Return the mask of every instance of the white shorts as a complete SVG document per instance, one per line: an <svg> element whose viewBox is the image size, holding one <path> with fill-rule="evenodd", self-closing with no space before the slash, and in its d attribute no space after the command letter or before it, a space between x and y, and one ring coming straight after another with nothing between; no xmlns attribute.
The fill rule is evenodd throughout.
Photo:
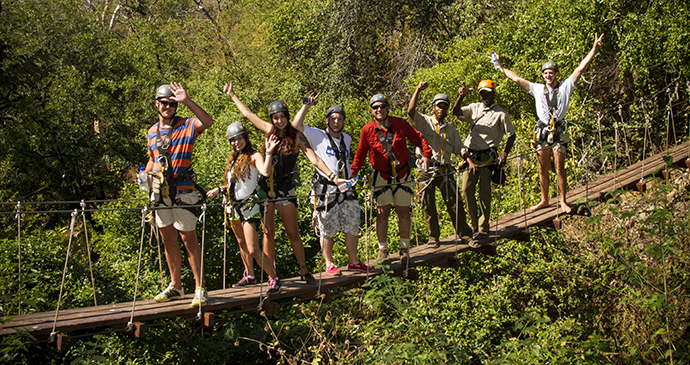
<svg viewBox="0 0 690 365"><path fill-rule="evenodd" d="M334 205L331 209L319 211L316 213L318 229L322 238L333 238L339 231L357 236L359 232L360 218L360 208L358 200L345 200L340 203Z"/></svg>
<svg viewBox="0 0 690 365"><path fill-rule="evenodd" d="M182 208L178 205L173 206L170 198L164 198L163 203L157 207L161 208L156 210L156 223L159 228L163 228L172 225L179 231L187 232L188 231L194 231L196 228L197 218L193 213L186 209ZM177 195L182 203L190 205L195 205L199 200L198 194L194 191L187 193L178 193Z"/></svg>

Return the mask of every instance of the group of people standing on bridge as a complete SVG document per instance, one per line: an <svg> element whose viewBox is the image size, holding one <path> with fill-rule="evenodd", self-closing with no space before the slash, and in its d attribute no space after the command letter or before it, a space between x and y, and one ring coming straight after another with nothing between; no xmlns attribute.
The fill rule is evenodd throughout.
<svg viewBox="0 0 690 365"><path fill-rule="evenodd" d="M419 83L408 104L408 120L389 115L389 99L383 94L373 95L369 104L373 119L362 128L357 148L350 164L352 137L343 131L347 119L343 106L333 105L325 112L325 129L306 126L303 121L309 109L318 103L318 94L304 97L302 106L291 122L288 106L278 99L268 105L268 121L264 121L247 107L235 93L231 81L222 88L245 118L266 136L259 152L251 145L248 127L242 122L230 123L226 132L232 151L225 165L222 185L205 193L209 199L224 193L229 202L227 206L228 224L236 235L245 271L233 288L257 284L253 264L255 259L268 276L268 294L280 292L281 284L275 266L275 212L279 214L299 265L301 280L314 285L315 278L308 272L303 244L298 229L297 201L293 176L299 152L303 152L315 168L310 199L328 275L342 275L332 256L335 235L342 231L348 254L348 270L367 271L371 268L359 260L357 252L360 217L360 208L357 192L349 185L362 169L367 158L372 168L370 198L376 205L375 229L379 247L378 262L388 259L388 222L393 204L398 217L400 242L399 256L402 263L409 259L411 224L410 208L414 194L420 195L431 248L439 247L441 234L435 199L436 187L440 190L459 240L473 247L488 236L491 207L491 181L501 182L502 171L516 138L509 114L496 103L495 81L484 79L477 86L480 102L463 106L463 99L474 90L462 85L452 109L447 94L437 94L432 101L432 115L425 115L416 110L420 94L430 86L424 81ZM159 119L148 131L149 160L145 169L152 178L150 199L155 208L156 224L161 233L171 278L170 285L153 299L159 302L185 297L181 279L181 255L178 234L185 245L196 286L192 306L203 306L208 299L201 274L201 252L196 234L196 205L199 199L191 166L193 145L198 135L213 125L213 119L191 100L180 83L159 86L154 97ZM494 56L496 68L535 98L538 120L534 128L532 144L538 155L541 199L530 211L548 207L550 157L553 153L558 180L560 208L568 214L572 208L567 204L564 159L569 139L565 118L571 91L601 45L603 36L595 34L593 47L569 78L560 83L558 66L550 60L541 67L545 84L531 83L500 65L498 54ZM469 124L469 134L463 141L455 126L447 120L449 112L461 122ZM196 117L184 118L176 116L177 104L182 102ZM408 141L416 147L417 165L408 150ZM457 169L450 160L453 154L463 159ZM259 245L259 227L263 229L263 251ZM456 173L462 173L460 189L456 183ZM467 206L468 224L460 193Z"/></svg>

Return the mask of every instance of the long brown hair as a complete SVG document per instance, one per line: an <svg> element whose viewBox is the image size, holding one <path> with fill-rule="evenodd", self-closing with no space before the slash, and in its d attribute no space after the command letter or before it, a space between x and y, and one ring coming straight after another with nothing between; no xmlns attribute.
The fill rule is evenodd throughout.
<svg viewBox="0 0 690 365"><path fill-rule="evenodd" d="M266 136L267 141L271 135L276 135L279 141L279 149L283 149L286 155L297 153L296 144L295 140L297 136L298 131L290 124L289 119L289 114L286 113L286 117L288 117L288 122L282 137L278 136L278 130L274 125ZM265 153L265 143L262 147L262 152Z"/></svg>
<svg viewBox="0 0 690 365"><path fill-rule="evenodd" d="M251 167L251 157L256 151L253 147L246 132L241 134L245 141L245 147L240 151L233 150L229 156L225 166L224 181L224 185L229 185L228 177L228 173L231 168L233 169L232 178L235 182L245 181L244 180L250 177Z"/></svg>

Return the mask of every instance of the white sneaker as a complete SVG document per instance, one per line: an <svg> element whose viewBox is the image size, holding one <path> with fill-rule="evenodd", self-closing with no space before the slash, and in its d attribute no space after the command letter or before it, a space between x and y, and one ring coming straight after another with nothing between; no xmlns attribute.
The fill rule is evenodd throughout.
<svg viewBox="0 0 690 365"><path fill-rule="evenodd" d="M192 301L191 305L194 307L202 306L206 304L208 295L206 290L205 289L201 287L197 287L195 291L195 295Z"/></svg>
<svg viewBox="0 0 690 365"><path fill-rule="evenodd" d="M174 287L172 282L166 289L159 294L154 297L155 302L167 302L165 301L180 299L184 297L184 289L182 288L179 290Z"/></svg>

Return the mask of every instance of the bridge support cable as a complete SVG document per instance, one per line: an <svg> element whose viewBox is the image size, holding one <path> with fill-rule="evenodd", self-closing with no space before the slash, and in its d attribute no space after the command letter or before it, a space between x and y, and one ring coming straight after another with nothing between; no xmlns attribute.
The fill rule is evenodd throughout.
<svg viewBox="0 0 690 365"><path fill-rule="evenodd" d="M132 306L129 323L127 325L129 330L133 324L133 320L135 309L136 301L138 290L138 285L140 274L140 266L144 240L146 223L146 218L148 209L146 206L141 209L141 223L140 246L138 255L137 270L135 279L134 296L133 294Z"/></svg>
<svg viewBox="0 0 690 365"><path fill-rule="evenodd" d="M620 103L619 105L618 112L621 124L621 128L625 145L626 156L628 161L628 166L632 165L628 143L627 133L626 132L623 114L623 107Z"/></svg>
<svg viewBox="0 0 690 365"><path fill-rule="evenodd" d="M75 218L78 214L77 209L73 209L75 210L71 213L70 232L64 265L63 269L62 278L56 308L54 320L52 328L51 337L55 337L56 333L56 326L58 318L59 313L59 309L62 297L66 273L71 246L72 240L74 233Z"/></svg>
<svg viewBox="0 0 690 365"><path fill-rule="evenodd" d="M21 302L22 297L21 287L22 289L21 282L22 279L21 274L22 274L21 269L21 203L19 200L16 205L17 232L17 248L18 270L18 311L18 315L21 315Z"/></svg>
<svg viewBox="0 0 690 365"><path fill-rule="evenodd" d="M200 270L199 274L200 278L200 288L205 291L204 274L204 258L205 244L206 222L207 205L208 204L204 203L201 208L202 212L198 219L202 222L202 232L201 247ZM201 321L203 317L202 310L203 305L201 303L198 307L197 321ZM196 288L195 289L195 296L196 294Z"/></svg>
<svg viewBox="0 0 690 365"><path fill-rule="evenodd" d="M228 227L227 226L228 222L227 211L228 202L227 195L223 194L222 202L223 218L223 263L222 268L223 266L222 281L222 288L226 289L227 255L227 231Z"/></svg>
<svg viewBox="0 0 690 365"><path fill-rule="evenodd" d="M94 306L98 306L97 301L95 286L95 282L93 274L90 246L89 238L88 234L88 230L85 213L85 207L86 205L83 199L80 203L81 209L81 213L83 220L84 232L87 251L87 254L89 266L90 276L92 287L93 292Z"/></svg>
<svg viewBox="0 0 690 365"><path fill-rule="evenodd" d="M650 118L646 109L644 97L640 98L642 108L645 118L645 131L643 145L642 167L640 171L640 183L642 183L644 179L645 167L646 153L648 134L649 134Z"/></svg>

